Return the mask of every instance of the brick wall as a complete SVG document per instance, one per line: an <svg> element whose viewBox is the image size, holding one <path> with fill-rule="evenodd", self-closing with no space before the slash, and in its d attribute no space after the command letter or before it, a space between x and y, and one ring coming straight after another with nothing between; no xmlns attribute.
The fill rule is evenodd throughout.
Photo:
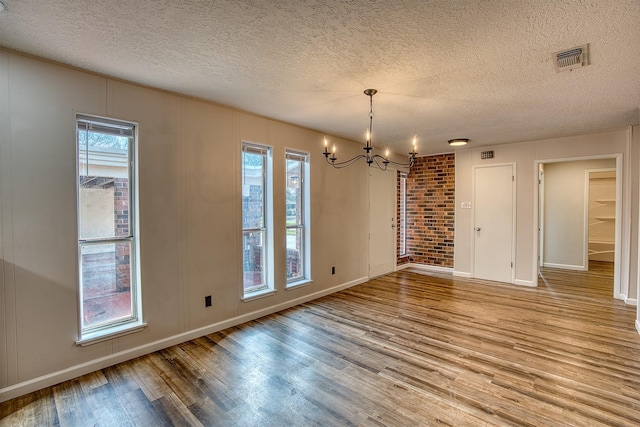
<svg viewBox="0 0 640 427"><path fill-rule="evenodd" d="M409 262L444 267L453 267L454 232L455 192L455 157L453 153L439 155L420 157L410 171L407 178L406 217L406 257L398 257L398 264Z"/></svg>

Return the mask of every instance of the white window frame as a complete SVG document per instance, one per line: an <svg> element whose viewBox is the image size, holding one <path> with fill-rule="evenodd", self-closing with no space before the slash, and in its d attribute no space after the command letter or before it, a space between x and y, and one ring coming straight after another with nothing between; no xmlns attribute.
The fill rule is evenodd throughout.
<svg viewBox="0 0 640 427"><path fill-rule="evenodd" d="M245 293L244 272L244 247L242 256L243 264L242 268L241 293L241 299L245 302L271 295L275 293L273 259L274 259L273 246L273 176L272 157L273 147L253 142L242 141L241 164L241 184L244 185L244 152L251 152L256 154L260 153L264 156L263 169L263 186L264 190L262 212L263 210L263 227L259 228L245 228L242 224L242 241L244 246L244 233L249 232L262 231L264 234L264 273L265 287L249 293Z"/></svg>
<svg viewBox="0 0 640 427"><path fill-rule="evenodd" d="M287 278L286 288L288 289L304 285L311 283L310 244L310 182L309 152L286 148L285 151L285 192L287 187L287 160L295 160L301 162L301 176L299 177L301 185L301 195L302 222L290 226L286 224L286 214L285 217L285 233L290 229L298 229L302 234L302 250L301 261L303 273L300 277L292 278ZM286 209L286 196L285 198L285 211Z"/></svg>
<svg viewBox="0 0 640 427"><path fill-rule="evenodd" d="M85 346L122 336L144 329L147 324L143 322L142 309L142 298L139 266L138 203L137 149L138 145L138 127L137 123L83 114L76 114L75 126L76 132L76 197L78 256L78 302L79 306L78 333L79 337L76 341L77 345ZM105 238L82 238L81 234L80 173L80 158L81 154L79 137L79 130L83 127L87 130L110 132L118 132L131 138L128 148L129 222L128 226L129 232L126 236L113 236ZM118 243L129 243L131 316L94 326L84 327L84 315L82 269L82 247L101 244ZM88 146L84 154L88 157Z"/></svg>
<svg viewBox="0 0 640 427"><path fill-rule="evenodd" d="M407 174L400 171L398 176L399 186L399 217L397 222L398 224L399 241L398 250L399 256L407 256L406 246L407 226L406 228L407 210Z"/></svg>

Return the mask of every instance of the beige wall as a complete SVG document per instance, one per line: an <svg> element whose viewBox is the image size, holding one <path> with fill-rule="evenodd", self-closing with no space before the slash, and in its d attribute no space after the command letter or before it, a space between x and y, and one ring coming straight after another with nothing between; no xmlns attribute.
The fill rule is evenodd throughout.
<svg viewBox="0 0 640 427"><path fill-rule="evenodd" d="M635 245L638 232L638 203L637 178L639 164L638 157L638 138L632 139L632 127L619 130L595 134L476 148L470 147L456 151L456 209L454 275L467 276L471 274L472 209L461 209L461 201L472 201L472 169L474 165L496 164L510 162L516 162L516 186L517 190L516 211L516 231L515 284L534 285L537 280L537 237L536 228L534 224L536 213L537 162L545 163L552 160L574 160L587 157L612 157L622 152L623 180L622 214L623 218L621 245L623 256L620 267L620 280L623 286L624 295L619 296L633 300L637 298L637 269L638 259ZM495 158L486 160L480 160L480 151L495 150Z"/></svg>
<svg viewBox="0 0 640 427"><path fill-rule="evenodd" d="M367 276L367 215L366 168L334 169L325 164L321 153L323 134L215 105L86 73L0 50L0 224L2 264L0 290L0 394L2 399L172 344L226 325L231 325L361 281ZM85 347L75 346L78 333L75 148L75 113L83 113L137 122L139 126L139 169L140 257L144 319L149 325L144 331ZM240 156L242 139L273 146L275 242L275 280L277 292L272 296L243 303L240 298L242 281ZM285 147L310 152L312 284L297 289L285 290ZM344 156L361 152L359 144L333 138ZM204 308L204 295L213 295L213 308ZM31 384L25 382L48 374Z"/></svg>
<svg viewBox="0 0 640 427"><path fill-rule="evenodd" d="M367 237L368 225L366 168L331 169L321 155L323 134L215 105L70 69L0 50L0 256L0 400L221 328L358 282L367 276ZM74 345L78 333L75 150L75 112L139 122L140 256L144 317L149 326L141 332L85 347ZM276 295L241 303L240 141L244 140L273 145L275 228L275 263ZM534 160L629 151L629 130L495 147L496 157L492 162L517 161L518 197L516 279L531 281L534 274L533 257ZM285 246L284 147L311 152L311 247L313 284L285 292L284 250ZM456 221L455 272L469 272L470 210L459 210L460 201L471 200L471 166L488 162L479 160L479 149L470 148L456 152ZM639 137L634 137L633 160L633 193L632 229L623 232L637 242ZM361 153L359 144L336 140L344 157ZM631 267L623 266L637 280L637 250L634 245ZM213 308L204 308L204 295L213 295ZM331 266L336 266L336 274L331 276Z"/></svg>
<svg viewBox="0 0 640 427"><path fill-rule="evenodd" d="M585 171L589 169L615 168L616 159L598 159L594 160L549 163L544 166L544 242L543 261L545 265L562 268L587 269L589 265L585 265L585 226ZM612 198L615 198L615 186Z"/></svg>

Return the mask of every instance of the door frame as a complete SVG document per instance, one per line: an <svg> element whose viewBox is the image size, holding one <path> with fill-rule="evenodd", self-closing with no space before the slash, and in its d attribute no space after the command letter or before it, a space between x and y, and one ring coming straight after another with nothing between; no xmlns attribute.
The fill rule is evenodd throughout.
<svg viewBox="0 0 640 427"><path fill-rule="evenodd" d="M576 157L534 160L534 167L537 171L540 164L556 163L600 159L616 159L616 212L614 270L614 298L623 300L628 298L628 276L626 280L626 290L622 288L623 283L622 276L622 262L626 259L627 265L630 259L628 245L622 246L622 234L623 222L625 218L631 212L628 208L630 202L630 198L623 198L623 184L628 178L624 173L623 153L613 153L600 155ZM533 267L532 271L535 272L533 279L533 286L538 286L538 281L539 269L538 265L539 241L538 227L540 226L539 219L539 188L537 174L536 172L534 181L533 233L534 255L532 261ZM630 224L629 219L625 223Z"/></svg>
<svg viewBox="0 0 640 427"><path fill-rule="evenodd" d="M475 279L475 238L476 188L476 172L478 169L485 168L511 166L512 168L512 237L511 248L511 261L513 266L511 269L511 280L509 283L515 283L515 274L516 264L515 260L516 248L516 224L517 218L516 214L517 196L517 183L516 179L517 175L517 162L506 162L504 163L495 163L483 165L476 165L472 166L472 204L471 215L472 219L471 224L471 246L471 256L470 263L471 277Z"/></svg>
<svg viewBox="0 0 640 427"><path fill-rule="evenodd" d="M545 221L544 217L545 189L544 164L538 164L536 168L538 172L538 186L539 190L538 199L539 204L538 208L539 220L537 231L537 235L539 240L538 257L538 267L543 267L544 261L544 227Z"/></svg>

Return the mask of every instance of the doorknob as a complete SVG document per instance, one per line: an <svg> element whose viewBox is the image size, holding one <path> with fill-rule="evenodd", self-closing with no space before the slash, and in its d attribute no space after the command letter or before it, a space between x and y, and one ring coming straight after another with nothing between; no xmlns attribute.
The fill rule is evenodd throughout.
<svg viewBox="0 0 640 427"><path fill-rule="evenodd" d="M481 231L481 228L479 227L475 227L476 232L477 231Z"/></svg>

